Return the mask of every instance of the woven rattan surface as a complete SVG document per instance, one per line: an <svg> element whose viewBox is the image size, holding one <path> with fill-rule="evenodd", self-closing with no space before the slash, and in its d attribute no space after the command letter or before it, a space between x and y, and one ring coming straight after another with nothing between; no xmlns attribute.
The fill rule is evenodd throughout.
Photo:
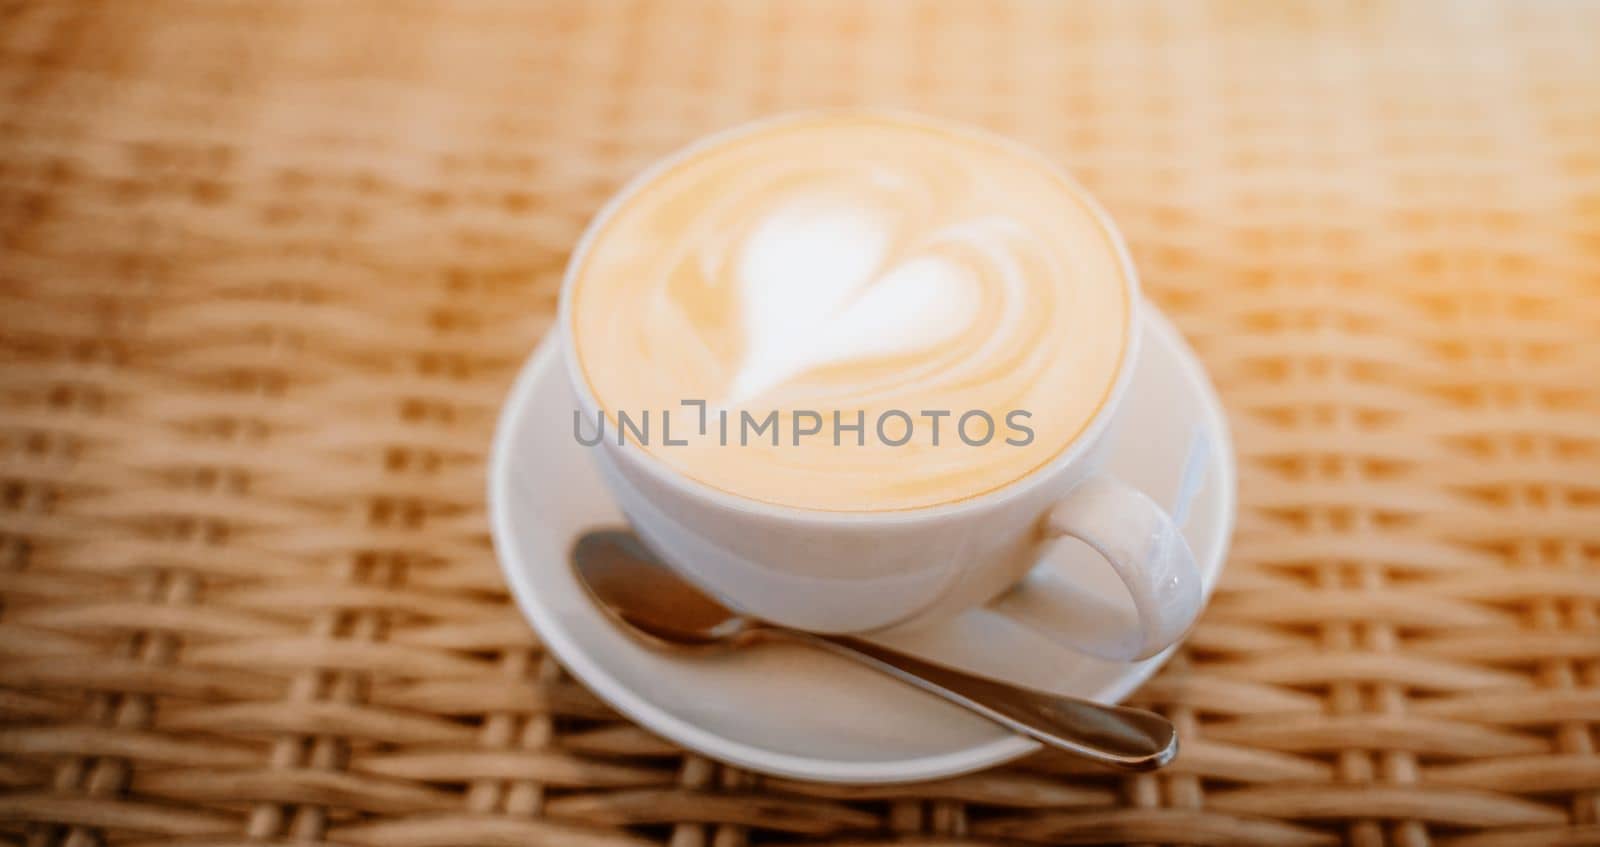
<svg viewBox="0 0 1600 847"><path fill-rule="evenodd" d="M295 840L381 845L1060 842L1473 845L1600 843L1600 6L1592 4L1068 4L349 2L58 2L0 4L0 833L12 843L219 843ZM937 784L852 790L763 779L684 753L622 721L547 657L508 599L486 534L483 465L497 406L516 368L550 324L561 267L587 217L647 161L705 132L786 108L847 103L894 104L984 124L1036 146L1075 171L1122 224L1150 292L1213 369L1240 449L1242 513L1225 583L1188 646L1137 698L1178 722L1186 749L1165 772L1125 778L1048 756Z"/></svg>

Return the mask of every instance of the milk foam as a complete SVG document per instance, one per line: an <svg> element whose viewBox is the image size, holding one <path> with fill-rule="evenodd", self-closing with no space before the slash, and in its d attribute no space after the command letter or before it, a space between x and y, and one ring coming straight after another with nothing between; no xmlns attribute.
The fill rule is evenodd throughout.
<svg viewBox="0 0 1600 847"><path fill-rule="evenodd" d="M690 476L733 493L800 508L851 510L908 509L974 496L1022 477L1060 452L1103 404L1120 364L1128 317L1127 286L1109 235L1078 195L1047 167L1026 154L987 138L895 118L837 115L780 122L727 138L684 158L622 200L577 262L570 310L581 366L599 403L611 414L674 411L671 436L688 444L647 443L644 448ZM946 423L940 440L925 423L903 447L818 437L797 445L786 430L779 444L724 445L714 432L701 433L679 401L699 399L718 412L815 410L821 417L874 420L886 411L982 411L998 422L1023 409L1036 436L1024 447L997 438L981 447L966 445Z"/></svg>
<svg viewBox="0 0 1600 847"><path fill-rule="evenodd" d="M879 217L856 207L809 202L804 197L763 219L742 249L737 271L746 349L723 404L736 405L756 397L795 376L820 366L916 351L949 339L970 324L981 295L977 283L965 269L938 256L919 256L885 268L890 234Z"/></svg>

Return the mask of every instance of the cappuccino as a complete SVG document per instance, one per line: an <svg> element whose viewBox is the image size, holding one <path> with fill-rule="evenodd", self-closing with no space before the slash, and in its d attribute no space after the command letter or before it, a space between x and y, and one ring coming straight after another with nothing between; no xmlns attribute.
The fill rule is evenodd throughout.
<svg viewBox="0 0 1600 847"><path fill-rule="evenodd" d="M595 224L574 260L565 308L582 378L605 417L575 424L581 439L625 439L685 476L734 495L793 508L849 512L911 510L964 500L1007 485L1050 463L1084 430L1107 401L1129 343L1132 286L1117 241L1083 193L1041 158L997 137L921 119L868 113L805 116L765 122L702 142L636 181Z"/></svg>

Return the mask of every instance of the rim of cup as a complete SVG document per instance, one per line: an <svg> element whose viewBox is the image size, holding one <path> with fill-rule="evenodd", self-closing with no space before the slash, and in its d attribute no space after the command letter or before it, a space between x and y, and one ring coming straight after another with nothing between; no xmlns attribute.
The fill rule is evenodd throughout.
<svg viewBox="0 0 1600 847"><path fill-rule="evenodd" d="M570 383L585 414L604 414L581 366L572 327L571 302L579 271L605 225L632 199L662 175L693 156L737 138L785 124L828 119L869 119L921 126L994 146L1034 163L1056 178L1061 187L1084 207L1104 235L1121 270L1126 319L1116 375L1093 416L1053 457L1018 478L969 496L913 508L874 510L835 510L804 508L757 499L702 482L675 468L648 450L636 446L613 449L611 454L681 494L719 506L791 522L826 524L901 524L942 518L967 511L1002 507L1048 481L1076 461L1105 434L1130 384L1140 345L1143 307L1139 279L1121 232L1096 198L1062 167L1029 146L984 128L900 110L882 109L831 109L787 112L752 120L706 135L658 159L626 182L587 224L566 265L559 294L557 331ZM612 445L602 442L600 449L611 449Z"/></svg>

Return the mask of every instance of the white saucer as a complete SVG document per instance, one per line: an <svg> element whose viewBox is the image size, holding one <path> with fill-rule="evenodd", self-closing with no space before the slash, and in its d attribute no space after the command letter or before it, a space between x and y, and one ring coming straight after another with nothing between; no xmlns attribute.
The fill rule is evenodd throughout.
<svg viewBox="0 0 1600 847"><path fill-rule="evenodd" d="M547 339L526 363L503 409L490 462L489 496L494 540L505 574L522 610L560 662L606 701L644 727L710 757L761 772L812 780L859 783L901 782L950 776L1003 762L1039 749L1037 744L877 673L818 651L775 645L716 655L692 656L649 649L619 631L589 600L566 565L573 538L589 528L624 523L583 448L572 436L572 406L558 347ZM1204 573L1208 596L1220 573L1235 519L1234 456L1222 410L1202 367L1171 324L1150 305L1138 370L1124 406L1109 470L1165 504L1175 503L1186 463L1201 470L1183 529ZM1112 599L1123 596L1107 566L1084 547L1068 541L1016 591L944 624L881 639L920 655L996 676L1102 702L1118 702L1151 676L1172 651L1139 663L1119 664L1088 658L1058 645L1048 634L1075 624L1061 613L1061 594L1086 591Z"/></svg>

